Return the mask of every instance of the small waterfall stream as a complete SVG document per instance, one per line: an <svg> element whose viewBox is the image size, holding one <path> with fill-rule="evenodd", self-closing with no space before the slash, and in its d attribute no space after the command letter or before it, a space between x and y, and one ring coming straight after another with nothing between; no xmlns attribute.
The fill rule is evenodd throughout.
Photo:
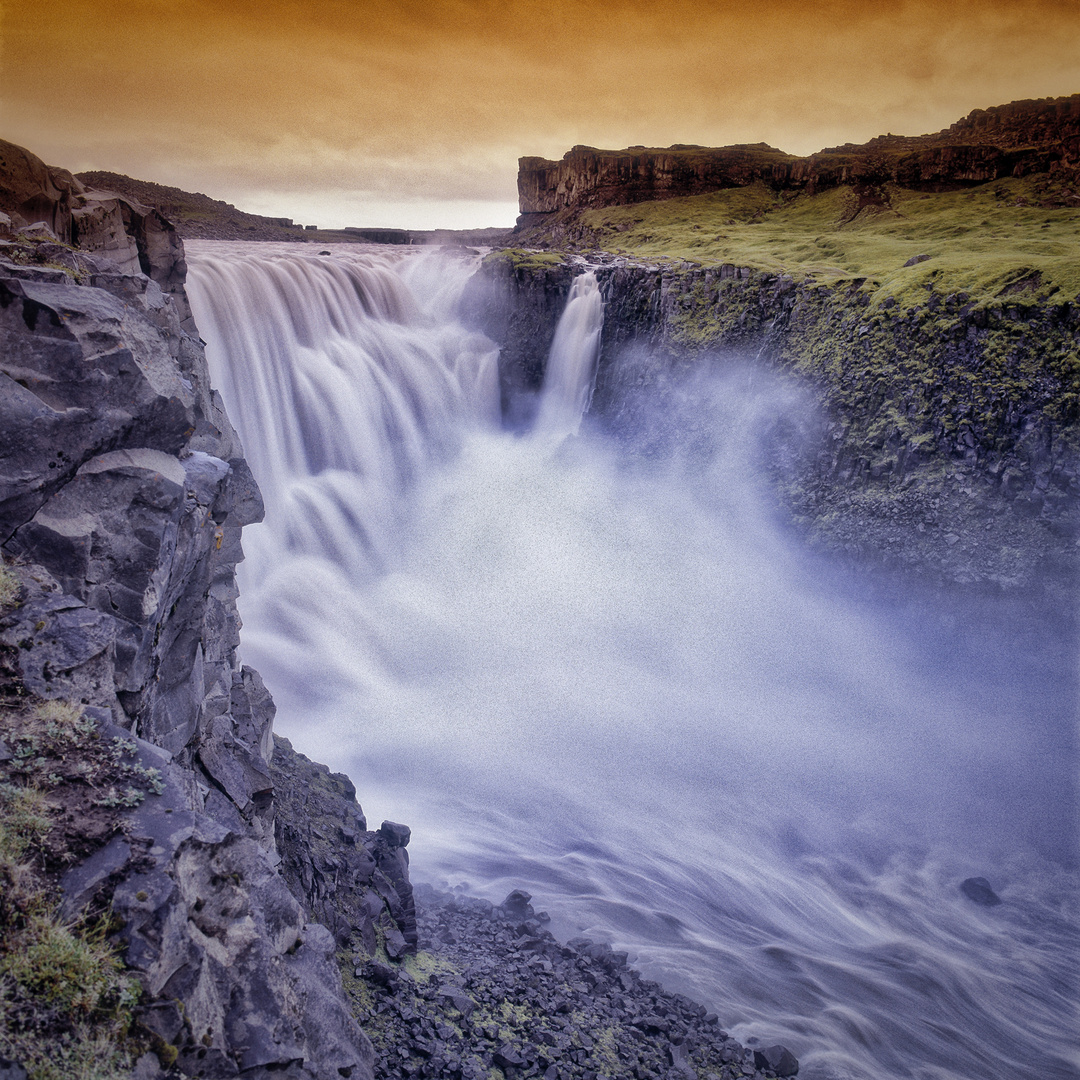
<svg viewBox="0 0 1080 1080"><path fill-rule="evenodd" d="M595 273L588 270L576 278L571 288L565 309L557 325L549 353L539 408L534 430L545 435L562 436L577 434L591 398L595 380L603 322L603 306Z"/></svg>
<svg viewBox="0 0 1080 1080"><path fill-rule="evenodd" d="M917 618L861 604L832 569L808 559L775 523L749 451L768 419L803 407L789 389L764 377L738 381L705 371L675 386L653 419L664 439L628 432L617 442L591 431L571 440L591 392L602 314L595 277L579 277L554 346L535 437L500 430L495 347L457 322L453 310L473 264L435 254L340 246L321 258L289 246L191 243L189 291L212 370L268 503L266 523L244 530L242 655L261 670L279 705L278 728L304 752L352 774L369 817L410 823L415 878L464 884L493 900L524 886L566 936L581 931L628 950L647 974L710 1005L736 1037L785 1042L799 1056L803 1079L1064 1080L1078 1076L1079 903L1074 858L1075 673L1014 648L1006 611L989 602L960 609L928 600ZM981 909L959 894L960 880L985 874L1005 902Z"/></svg>

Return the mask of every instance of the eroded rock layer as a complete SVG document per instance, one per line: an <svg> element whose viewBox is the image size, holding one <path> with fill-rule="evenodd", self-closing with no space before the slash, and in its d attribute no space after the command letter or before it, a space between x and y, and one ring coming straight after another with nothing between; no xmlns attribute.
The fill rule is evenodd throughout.
<svg viewBox="0 0 1080 1080"><path fill-rule="evenodd" d="M887 182L925 191L953 190L1005 177L1041 172L1075 175L1080 166L1080 96L1017 102L987 110L977 110L942 132L916 137L885 135L862 145L847 144L800 158L762 143L714 148L677 144L667 148L630 147L617 152L576 145L558 162L530 156L520 159L518 182L520 210L519 228L540 224L559 212L694 195L760 181L777 190L815 192L842 184L879 186Z"/></svg>

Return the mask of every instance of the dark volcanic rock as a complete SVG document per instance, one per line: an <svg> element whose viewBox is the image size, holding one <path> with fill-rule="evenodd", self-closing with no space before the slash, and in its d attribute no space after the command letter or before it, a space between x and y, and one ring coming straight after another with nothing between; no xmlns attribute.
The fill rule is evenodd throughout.
<svg viewBox="0 0 1080 1080"><path fill-rule="evenodd" d="M517 890L500 906L463 895L448 895L418 886L419 954L400 967L396 979L373 969L368 984L351 986L361 1019L376 1045L375 1075L380 1078L461 1076L485 1078L493 1065L510 1078L534 1076L554 1080L593 1080L600 1076L646 1080L706 1076L719 1080L794 1075L799 1064L782 1046L759 1051L762 1061L719 1028L716 1016L681 995L667 993L655 983L644 980L609 946L579 938L562 945L532 918L528 894Z"/></svg>
<svg viewBox="0 0 1080 1080"><path fill-rule="evenodd" d="M461 308L465 322L501 345L499 361L500 390L503 418L510 428L527 428L531 423L536 409L536 396L541 386L549 347L560 316L565 308L573 278L578 270L568 261L558 260L535 265L516 262L512 256L493 255L484 261L469 283L461 300Z"/></svg>
<svg viewBox="0 0 1080 1080"><path fill-rule="evenodd" d="M89 745L108 745L142 787L95 794L70 760L58 757L51 785L67 784L65 815L55 829L67 910L112 911L128 965L144 986L135 1019L175 1067L188 1076L360 1080L371 1075L371 1047L345 1005L332 933L313 923L276 868L273 786L269 766L273 705L257 674L239 665L235 573L242 526L262 518L261 498L209 376L202 347L187 317L182 248L167 221L131 200L94 192L16 147L0 143L0 200L12 239L0 242L0 543L18 587L17 603L0 608L0 705L5 733L42 698L67 703ZM412 923L405 852L373 838L368 858L379 907L401 914L386 925L406 952ZM25 752L0 763L5 777L27 767ZM154 1056L146 1054L138 1075L154 1076Z"/></svg>
<svg viewBox="0 0 1080 1080"><path fill-rule="evenodd" d="M271 765L275 795L277 848L282 857L281 874L313 918L329 928L341 946L351 944L372 957L382 940L388 954L396 960L416 950L416 920L405 849L410 833L409 827L385 821L379 831L369 831L352 783L343 774L336 774L296 752L287 740L275 736L275 750Z"/></svg>
<svg viewBox="0 0 1080 1080"><path fill-rule="evenodd" d="M973 902L982 906L995 906L1002 903L1000 897L995 893L987 879L982 877L973 877L964 880L960 886L960 891Z"/></svg>
<svg viewBox="0 0 1080 1080"><path fill-rule="evenodd" d="M530 902L532 898L530 894L522 890L513 890L502 903L501 908L512 918L524 919L533 915L533 908Z"/></svg>
<svg viewBox="0 0 1080 1080"><path fill-rule="evenodd" d="M779 1077L787 1077L797 1075L799 1068L799 1064L797 1060L786 1047L778 1044L754 1051L754 1062L756 1067L774 1073Z"/></svg>
<svg viewBox="0 0 1080 1080"><path fill-rule="evenodd" d="M0 140L0 210L8 214L14 227L44 223L61 244L101 258L119 275L144 274L173 297L182 321L191 318L183 288L187 270L181 241L171 223L157 210L118 193L90 189L65 170L48 166L27 150Z"/></svg>
<svg viewBox="0 0 1080 1080"><path fill-rule="evenodd" d="M604 301L604 327L590 416L612 435L662 450L679 436L675 419L663 430L664 414L677 410L680 400L700 399L711 378L737 380L754 370L779 391L806 395L801 406L749 434L748 449L776 480L777 496L810 543L856 563L920 577L940 586L1051 597L1057 610L1069 614L1078 570L1075 542L1080 534L1080 474L1076 462L1077 398L1073 354L1080 313L1078 302L1004 301L977 307L966 293L934 293L906 307L877 299L860 278L831 284L732 265L660 265L608 255L593 262ZM558 314L552 295L552 263L529 263L527 251L487 259L474 277L478 326L502 346L499 362L507 425L515 428L533 414ZM579 270L585 258L568 255L564 264Z"/></svg>

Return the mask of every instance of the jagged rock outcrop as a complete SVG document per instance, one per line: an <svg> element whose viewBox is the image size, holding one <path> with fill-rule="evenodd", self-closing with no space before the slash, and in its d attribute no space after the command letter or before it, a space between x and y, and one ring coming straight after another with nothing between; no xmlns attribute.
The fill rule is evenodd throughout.
<svg viewBox="0 0 1080 1080"><path fill-rule="evenodd" d="M977 110L942 132L916 137L886 135L862 145L847 144L800 158L763 144L710 148L678 144L665 149L634 146L617 152L576 145L558 162L536 157L520 158L518 181L520 212L518 230L540 225L565 212L698 194L761 182L778 191L813 192L843 184L878 186L890 181L915 190L935 191L952 190L1004 177L1046 172L1074 176L1080 171L1080 95L1063 98L1016 102L988 110Z"/></svg>
<svg viewBox="0 0 1080 1080"><path fill-rule="evenodd" d="M339 243L344 242L417 245L493 245L507 242L510 229L435 230L347 227L340 229L320 229L295 223L289 218L264 216L245 212L230 204L205 195L105 171L79 173L74 179L90 188L115 193L132 203L154 208L175 227L177 234L185 239L212 239L217 240Z"/></svg>
<svg viewBox="0 0 1080 1080"><path fill-rule="evenodd" d="M272 730L273 704L256 672L239 665L235 574L242 527L262 518L261 498L209 375L183 296L184 252L168 222L130 200L90 190L18 148L0 146L0 207L8 216L9 239L0 249L0 542L19 584L18 603L0 611L2 670L17 692L76 703L97 726L97 737L133 746L142 775L161 775L160 791L120 802L114 835L101 835L62 881L70 910L112 905L129 966L139 974L147 994L136 1015L166 1062L185 1075L339 1079L371 1076L372 1051L343 997L333 933L312 921L307 891L294 896L277 866ZM361 841L375 850L371 895L378 897L384 934L416 935L401 837ZM278 781L291 767L279 761ZM367 941L357 916L358 942Z"/></svg>
<svg viewBox="0 0 1080 1080"><path fill-rule="evenodd" d="M375 1069L378 1080L398 1080L401 1076L486 1078L497 1068L508 1077L541 1077L545 1080L587 1080L598 1076L690 1080L705 1076L719 1080L796 1076L800 1063L785 1046L747 1047L722 1030L716 1014L680 995L667 992L627 964L627 954L581 937L561 944L546 929L547 914L534 912L529 894L516 889L499 905L462 895L450 895L421 888L420 962L405 969L368 963L372 975L357 1003L381 1053Z"/></svg>
<svg viewBox="0 0 1080 1080"><path fill-rule="evenodd" d="M499 252L487 257L479 272L470 279L460 304L466 321L500 344L499 374L502 414L509 427L527 427L531 422L536 408L536 396L542 383L547 354L559 318L563 310L575 272L574 266L563 258L548 256L516 258L513 252Z"/></svg>
<svg viewBox="0 0 1080 1080"><path fill-rule="evenodd" d="M128 274L140 272L155 282L164 292L172 295L182 320L191 318L183 288L186 272L182 243L173 226L158 211L134 199L108 191L91 190L66 170L47 165L27 150L0 139L0 205L10 220L6 231L43 222L61 244L73 246L88 254L102 255L113 273Z"/></svg>
<svg viewBox="0 0 1080 1080"><path fill-rule="evenodd" d="M271 764L275 788L277 849L282 857L281 871L291 890L319 922L330 929L341 946L358 946L368 955L375 955L380 946L396 961L416 950L416 916L406 850L411 831L406 827L385 821L378 831L370 831L350 780L294 751L287 740L275 736L276 750Z"/></svg>

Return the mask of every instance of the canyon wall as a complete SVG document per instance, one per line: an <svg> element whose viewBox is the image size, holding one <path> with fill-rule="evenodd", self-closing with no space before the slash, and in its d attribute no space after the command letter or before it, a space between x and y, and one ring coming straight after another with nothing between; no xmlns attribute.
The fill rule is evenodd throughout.
<svg viewBox="0 0 1080 1080"><path fill-rule="evenodd" d="M698 194L762 181L774 190L812 193L842 184L879 186L890 181L911 189L930 191L953 190L1005 177L1044 172L1075 176L1080 168L1080 94L1065 98L1024 101L975 112L940 133L916 137L885 135L864 144L828 148L803 159L763 144L710 148L677 144L665 149L635 146L617 152L576 145L559 162L531 156L520 159L518 181L521 229L542 224L565 212Z"/></svg>
<svg viewBox="0 0 1080 1080"><path fill-rule="evenodd" d="M241 557L241 528L262 519L262 499L210 377L184 294L183 247L165 218L132 200L89 189L17 147L0 143L0 531L7 591L0 609L1 782L43 789L53 826L71 841L38 868L60 880L66 913L112 910L116 940L142 986L131 1044L144 1050L139 1075L145 1080L175 1070L190 1076L370 1077L373 1052L344 999L337 960L342 950L373 954L377 941L399 958L416 945L404 826L369 831L351 785L272 740L273 704L257 673L239 663L235 567ZM98 792L87 780L104 745L125 785ZM328 794L312 804L321 782ZM326 900L340 884L342 900ZM46 1009L31 1021L49 1023Z"/></svg>

